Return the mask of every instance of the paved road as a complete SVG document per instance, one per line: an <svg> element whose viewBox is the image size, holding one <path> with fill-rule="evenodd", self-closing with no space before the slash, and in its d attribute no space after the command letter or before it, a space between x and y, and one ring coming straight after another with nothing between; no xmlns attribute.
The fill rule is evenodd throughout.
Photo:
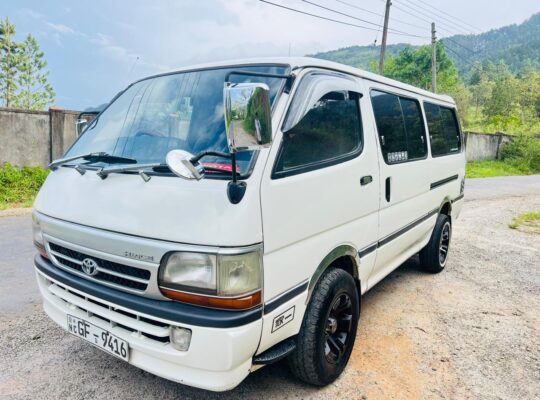
<svg viewBox="0 0 540 400"><path fill-rule="evenodd" d="M507 225L516 214L540 208L540 175L527 177L512 177L467 180L466 205L454 231L453 246L447 270L440 275L427 275L419 272L416 259L410 260L363 297L362 317L352 358L343 376L333 384L323 389L309 387L293 380L283 362L263 369L251 375L236 390L222 394L212 394L163 380L111 357L59 329L42 312L31 262L35 251L31 243L30 214L0 218L0 365L0 397L17 399L30 398L50 399L111 398L269 398L457 398L508 399L540 397L540 272L538 265L540 246L539 236L508 229Z"/></svg>
<svg viewBox="0 0 540 400"><path fill-rule="evenodd" d="M476 200L515 197L521 197L531 195L538 195L540 188L540 175L531 175L527 176L522 176L500 177L476 179L470 179L466 180L466 200Z"/></svg>

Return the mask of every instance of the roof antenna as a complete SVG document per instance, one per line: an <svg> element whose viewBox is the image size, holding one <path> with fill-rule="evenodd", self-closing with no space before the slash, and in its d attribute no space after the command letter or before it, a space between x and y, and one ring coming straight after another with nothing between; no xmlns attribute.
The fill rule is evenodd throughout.
<svg viewBox="0 0 540 400"><path fill-rule="evenodd" d="M135 59L129 72L127 75L126 81L126 86L130 83L129 79L135 67L138 62L140 57L138 56L136 56L136 59Z"/></svg>

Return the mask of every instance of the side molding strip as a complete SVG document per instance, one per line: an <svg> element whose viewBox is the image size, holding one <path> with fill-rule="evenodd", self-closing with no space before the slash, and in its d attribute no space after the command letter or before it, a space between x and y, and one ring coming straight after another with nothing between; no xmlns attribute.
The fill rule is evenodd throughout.
<svg viewBox="0 0 540 400"><path fill-rule="evenodd" d="M464 198L464 194L461 194L461 195L452 200L451 203L454 203Z"/></svg>
<svg viewBox="0 0 540 400"><path fill-rule="evenodd" d="M400 229L383 238L376 243L367 247L363 249L358 252L360 259L378 248L383 246L393 240L400 236L421 223L425 221L434 215L438 214L439 210L438 208L431 211L425 215L416 220L412 222ZM458 198L452 201L458 201L459 197Z"/></svg>
<svg viewBox="0 0 540 400"><path fill-rule="evenodd" d="M456 174L447 178L434 182L430 184L430 190L434 190L433 189L443 185L452 181L458 179L459 175Z"/></svg>
<svg viewBox="0 0 540 400"><path fill-rule="evenodd" d="M273 311L283 304L302 293L307 289L309 280L306 281L282 293L267 303L264 304L264 314L267 314Z"/></svg>
<svg viewBox="0 0 540 400"><path fill-rule="evenodd" d="M361 258L372 252L376 250L378 246L378 244L377 242L371 245L370 245L363 249L358 251L358 254L360 258Z"/></svg>

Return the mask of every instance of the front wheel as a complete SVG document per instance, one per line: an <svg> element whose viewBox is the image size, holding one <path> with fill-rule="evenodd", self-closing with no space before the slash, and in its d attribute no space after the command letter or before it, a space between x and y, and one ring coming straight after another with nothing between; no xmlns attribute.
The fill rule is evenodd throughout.
<svg viewBox="0 0 540 400"><path fill-rule="evenodd" d="M298 378L308 383L319 386L327 385L336 379L343 371L350 357L355 340L359 314L359 300L357 288L353 277L344 270L331 268L324 274L316 285L305 315L300 332L297 337L297 348L288 358L290 368Z"/></svg>
<svg viewBox="0 0 540 400"><path fill-rule="evenodd" d="M420 263L422 268L427 271L433 273L441 272L445 268L448 256L450 245L452 231L451 222L448 216L443 214L439 214L429 242L420 252Z"/></svg>

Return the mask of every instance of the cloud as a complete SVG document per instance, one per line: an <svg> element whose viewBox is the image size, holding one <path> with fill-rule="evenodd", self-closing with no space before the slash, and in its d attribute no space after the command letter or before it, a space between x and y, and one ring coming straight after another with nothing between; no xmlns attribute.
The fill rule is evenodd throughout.
<svg viewBox="0 0 540 400"><path fill-rule="evenodd" d="M151 71L162 71L170 69L170 66L145 60L143 56L127 48L115 43L111 37L102 33L98 33L88 41L98 46L101 54L110 59L119 62L129 64L135 66L137 65L142 66Z"/></svg>
<svg viewBox="0 0 540 400"><path fill-rule="evenodd" d="M45 16L44 15L34 10L27 8L21 8L23 9L19 9L18 12L21 16L26 17L28 17L36 19L41 19Z"/></svg>
<svg viewBox="0 0 540 400"><path fill-rule="evenodd" d="M75 34L79 33L77 32L73 29L65 25L61 24L56 24L51 22L47 22L46 25L54 31L61 34Z"/></svg>

